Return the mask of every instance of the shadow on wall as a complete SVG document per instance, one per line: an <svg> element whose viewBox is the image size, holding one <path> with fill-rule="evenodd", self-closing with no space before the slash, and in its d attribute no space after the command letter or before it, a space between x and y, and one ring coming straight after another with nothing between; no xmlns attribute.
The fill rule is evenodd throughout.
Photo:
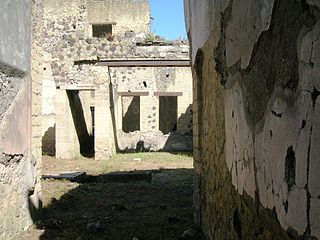
<svg viewBox="0 0 320 240"><path fill-rule="evenodd" d="M116 119L115 114L114 97L114 93L112 89L114 89L112 82L113 81L110 81L109 84L109 96L111 117L112 123L113 133L115 145L116 152L117 151L119 150L118 138L117 133ZM109 77L109 79L111 79L110 70L111 69L108 69Z"/></svg>
<svg viewBox="0 0 320 240"><path fill-rule="evenodd" d="M177 131L177 125L179 120L177 120L178 112L177 113L178 101L177 96L160 96L159 99L159 130L164 134L168 134L168 133Z"/></svg>
<svg viewBox="0 0 320 240"><path fill-rule="evenodd" d="M140 129L140 97L138 96L134 96L132 97L125 97L127 98L131 101L125 114L122 119L123 132L127 133L137 131L141 130Z"/></svg>
<svg viewBox="0 0 320 240"><path fill-rule="evenodd" d="M177 126L182 126L184 133L180 133L176 131L171 132L162 150L163 151L173 152L176 151L181 151L192 152L193 150L193 108L191 103L186 110L185 113L181 114L177 121Z"/></svg>
<svg viewBox="0 0 320 240"><path fill-rule="evenodd" d="M72 90L67 90L67 94L74 124L79 142L80 146L80 154L85 157L89 158L94 157L94 137L93 135L89 135L86 124L84 115L83 108L80 97L79 96L79 91Z"/></svg>
<svg viewBox="0 0 320 240"><path fill-rule="evenodd" d="M56 143L55 132L56 125L55 123L53 127L49 127L42 138L42 154L44 155L51 156L55 156L56 149L55 144Z"/></svg>
<svg viewBox="0 0 320 240"><path fill-rule="evenodd" d="M111 240L140 239L157 240L161 239L170 240L180 239L182 234L187 230L193 228L193 206L192 195L193 169L187 169L167 170L152 170L129 172L118 172L96 176L89 176L79 180L80 185L64 181L48 181L50 187L60 191L69 191L58 199L52 198L50 204L43 209L43 218L36 228L44 230L39 239L43 240L60 239L93 239L98 240L107 239ZM203 238L190 234L189 240L200 240Z"/></svg>

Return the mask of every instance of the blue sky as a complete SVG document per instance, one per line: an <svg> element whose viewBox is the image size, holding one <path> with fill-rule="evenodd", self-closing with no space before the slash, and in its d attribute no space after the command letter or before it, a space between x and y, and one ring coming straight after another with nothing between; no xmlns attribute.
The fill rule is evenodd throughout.
<svg viewBox="0 0 320 240"><path fill-rule="evenodd" d="M165 38L170 40L179 38L180 37L186 37L186 35L184 19L183 0L150 0L151 8L151 15L154 20L152 20L152 32Z"/></svg>

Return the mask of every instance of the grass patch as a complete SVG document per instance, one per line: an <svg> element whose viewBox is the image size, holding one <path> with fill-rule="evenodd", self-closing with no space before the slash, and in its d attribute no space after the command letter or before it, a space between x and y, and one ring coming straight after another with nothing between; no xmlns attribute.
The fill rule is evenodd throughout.
<svg viewBox="0 0 320 240"><path fill-rule="evenodd" d="M47 173L67 171L85 171L89 174L99 176L112 172L133 171L142 171L156 170L152 176L152 183L136 182L118 183L96 182L81 184L66 181L46 180L42 181L44 200L44 217L40 224L19 239L23 240L38 239L69 239L84 240L88 239L131 240L135 238L142 240L174 240L179 239L182 233L193 226L193 210L192 206L193 186L193 180L192 157L184 154L154 153L133 153L131 154L119 154L107 161L95 161L91 159L61 160L45 157L43 161ZM200 240L199 236L195 236L193 239ZM133 161L138 157L142 161Z"/></svg>

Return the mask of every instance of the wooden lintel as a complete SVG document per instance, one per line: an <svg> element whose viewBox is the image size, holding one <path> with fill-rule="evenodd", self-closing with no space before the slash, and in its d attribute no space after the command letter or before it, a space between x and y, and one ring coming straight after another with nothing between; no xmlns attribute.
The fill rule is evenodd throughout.
<svg viewBox="0 0 320 240"><path fill-rule="evenodd" d="M117 94L120 96L149 96L149 92L118 92Z"/></svg>
<svg viewBox="0 0 320 240"><path fill-rule="evenodd" d="M69 85L60 85L62 86L57 86L57 89L66 90L80 90L87 91L93 90L97 89L93 86L85 86Z"/></svg>
<svg viewBox="0 0 320 240"><path fill-rule="evenodd" d="M183 92L154 92L154 96L183 96Z"/></svg>
<svg viewBox="0 0 320 240"><path fill-rule="evenodd" d="M106 60L104 61L100 61L95 63L95 65L99 66L118 67L171 67L190 67L190 60Z"/></svg>

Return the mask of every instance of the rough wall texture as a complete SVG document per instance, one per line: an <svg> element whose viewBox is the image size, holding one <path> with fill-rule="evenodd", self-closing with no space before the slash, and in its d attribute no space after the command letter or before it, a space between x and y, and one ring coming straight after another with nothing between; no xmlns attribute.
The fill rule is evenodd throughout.
<svg viewBox="0 0 320 240"><path fill-rule="evenodd" d="M195 202L197 223L203 227L208 239L300 239L320 238L319 199L319 157L319 101L319 36L320 28L319 1L295 1L291 0L257 1L250 0L232 1L209 0L203 1L185 0L185 8L189 37L191 42L194 82L194 130L196 181Z"/></svg>
<svg viewBox="0 0 320 240"><path fill-rule="evenodd" d="M150 30L150 6L148 0L138 0L140 1L124 0L102 1L88 0L88 19L90 24L94 24L113 23L113 33L116 34L122 33L129 29L135 32L143 32L148 33Z"/></svg>
<svg viewBox="0 0 320 240"><path fill-rule="evenodd" d="M36 162L36 158L32 153L32 149L33 139L31 135L31 80L35 69L33 59L31 62L31 44L34 44L36 36L31 37L32 19L36 18L37 5L28 0L20 1L5 1L1 2L0 11L0 19L1 23L0 28L0 70L1 82L0 86L1 98L0 103L1 107L0 116L0 196L1 200L0 207L0 239L15 239L16 234L23 230L27 229L32 223L36 214L36 206L33 205L34 200L38 199L39 189L39 182L37 181L39 174ZM31 66L34 68L31 72Z"/></svg>
<svg viewBox="0 0 320 240"><path fill-rule="evenodd" d="M30 197L30 209L32 212L34 220L38 218L41 213L42 204L41 187L41 177L42 155L42 145L41 141L42 137L42 123L41 119L42 95L43 69L43 14L44 6L42 0L32 0L32 32L31 61L31 72L32 84L31 88L32 96L32 107L31 111L32 117L31 119L32 123L32 144L31 146L32 150L32 154L36 160L36 184L34 189L34 193Z"/></svg>
<svg viewBox="0 0 320 240"><path fill-rule="evenodd" d="M120 150L133 150L142 147L136 145L143 143L145 150L157 151L161 150L170 151L192 151L192 113L191 108L192 96L191 75L190 68L186 67L134 67L122 68L110 68L111 81L114 87L116 112L116 118L117 122L116 127L118 130L118 142ZM159 96L156 95L157 92L181 92L183 96L177 96L177 130L168 134L163 134L159 129L159 117L163 115L159 108ZM146 96L140 96L140 120L139 124L140 130L128 133L123 133L122 118L122 103L125 97L121 96L121 93L128 93L130 92L143 92L149 94Z"/></svg>
<svg viewBox="0 0 320 240"><path fill-rule="evenodd" d="M118 67L98 66L98 61L115 60L121 61L132 60L189 60L189 47L186 43L179 41L169 43L164 41L155 43L150 41L149 30L150 16L149 1L116 0L112 1L92 1L74 0L66 2L61 1L45 0L44 23L45 32L44 53L45 64L43 93L43 135L51 128L55 128L56 146L57 157L66 158L73 158L79 156L79 136L73 126L72 113L65 94L65 90L84 91L92 91L94 95L94 101L88 104L86 99L81 99L82 106L85 113L85 106L94 108L95 150L95 159L104 159L112 155L115 149L124 150L135 150L139 142L144 142L144 148L152 150L192 150L192 117L191 71L189 67ZM176 134L162 134L159 130L159 97L154 94L158 92L183 92L182 96L178 97L177 115L178 121ZM140 107L140 131L126 133L122 132L122 93L141 92L148 93L148 96L141 96ZM116 22L114 26L115 32L112 39L92 37L91 24L98 23L109 23ZM88 129L91 121L88 117L84 118ZM48 138L44 138L44 143L52 145Z"/></svg>

